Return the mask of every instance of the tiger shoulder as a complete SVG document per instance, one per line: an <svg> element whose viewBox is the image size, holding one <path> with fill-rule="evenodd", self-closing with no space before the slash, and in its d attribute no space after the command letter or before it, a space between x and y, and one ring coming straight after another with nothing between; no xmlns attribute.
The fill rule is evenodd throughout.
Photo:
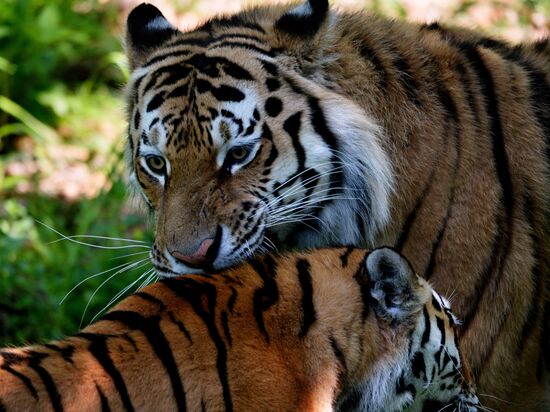
<svg viewBox="0 0 550 412"><path fill-rule="evenodd" d="M479 404L469 372L459 351L455 318L444 299L413 272L407 261L391 249L379 249L369 253L364 250L350 248L325 250L262 258L214 275L192 275L165 279L142 290L122 301L100 320L71 337L44 345L1 349L0 354L0 409L4 412L39 411L159 411L256 411L260 410L293 411L405 411L450 409L467 412L477 411Z"/></svg>

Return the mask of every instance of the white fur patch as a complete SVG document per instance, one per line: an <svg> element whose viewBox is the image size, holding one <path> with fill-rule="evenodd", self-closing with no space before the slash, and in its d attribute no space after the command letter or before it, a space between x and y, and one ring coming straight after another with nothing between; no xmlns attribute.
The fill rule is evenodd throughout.
<svg viewBox="0 0 550 412"><path fill-rule="evenodd" d="M147 26L147 30L150 31L158 31L173 30L174 28L165 18L161 16L157 16L157 17L149 22L148 22Z"/></svg>
<svg viewBox="0 0 550 412"><path fill-rule="evenodd" d="M296 16L305 16L312 15L313 11L309 2L306 2L296 7L292 10L288 13Z"/></svg>

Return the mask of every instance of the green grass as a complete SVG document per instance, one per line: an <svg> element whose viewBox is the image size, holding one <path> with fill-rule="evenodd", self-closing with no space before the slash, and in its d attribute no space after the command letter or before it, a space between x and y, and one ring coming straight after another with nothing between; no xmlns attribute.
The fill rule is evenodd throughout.
<svg viewBox="0 0 550 412"><path fill-rule="evenodd" d="M95 1L59 0L6 0L0 3L0 346L58 338L77 330L103 308L112 297L146 270L148 265L131 272L118 274L95 292L113 272L94 277L82 284L60 305L62 298L77 284L88 276L143 258L147 254L118 258L125 254L147 251L143 247L110 250L78 245L68 241L54 242L60 237L39 221L67 235L95 235L136 239L150 242L145 216L129 208L122 156L125 124L120 87L128 77L118 36L116 6ZM64 177L70 180L75 171L90 173L89 185L97 177L105 190L83 190L87 195L71 196ZM15 166L37 169L20 174L14 172ZM124 243L93 240L104 245L120 245ZM48 177L53 180L44 188Z"/></svg>

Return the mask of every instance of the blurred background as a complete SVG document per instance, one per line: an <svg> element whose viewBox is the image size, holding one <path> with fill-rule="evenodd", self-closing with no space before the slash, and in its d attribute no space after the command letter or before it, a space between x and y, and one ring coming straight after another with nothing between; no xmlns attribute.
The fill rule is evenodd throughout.
<svg viewBox="0 0 550 412"><path fill-rule="evenodd" d="M151 226L146 214L131 204L126 188L123 152L125 133L123 86L129 75L121 45L126 15L140 1L132 0L1 0L0 5L0 345L43 341L72 333L88 323L130 284L134 290L148 275L147 244L151 242ZM469 27L516 42L547 37L550 17L550 0L512 0L490 1L440 0L333 0L333 4L340 8L366 9L394 17L420 21L442 21ZM214 14L235 12L251 2L244 0L148 0L162 10L166 17L181 29L190 29ZM59 233L69 236L99 236L130 239L145 242L78 237L73 239L98 246L84 245L60 239ZM78 285L63 302L63 297Z"/></svg>

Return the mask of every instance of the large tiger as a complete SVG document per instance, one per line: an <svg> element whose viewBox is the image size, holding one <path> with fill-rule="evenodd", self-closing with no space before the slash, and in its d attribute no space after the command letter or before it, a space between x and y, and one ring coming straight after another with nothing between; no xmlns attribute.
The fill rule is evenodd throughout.
<svg viewBox="0 0 550 412"><path fill-rule="evenodd" d="M415 411L436 412L441 410L473 412L478 410L479 402L458 348L456 321L446 301L413 272L407 261L392 249L384 248L370 252L349 248L262 258L214 275L193 275L166 279L135 294L120 303L98 322L72 337L45 345L0 350L0 412L53 411L237 411L316 412L336 410L345 411Z"/></svg>
<svg viewBox="0 0 550 412"><path fill-rule="evenodd" d="M132 74L129 86L129 155L132 177L156 217L156 237L151 258L159 273L168 277L188 272L229 266L256 252L269 249L320 247L328 245L393 246L408 256L415 267L440 290L453 295L462 326L463 347L481 391L491 396L490 405L499 410L550 410L550 391L548 365L550 350L549 250L550 54L547 40L515 47L468 31L435 25L417 25L357 12L349 13L330 10L326 0L311 0L301 5L262 6L233 15L215 18L189 32L178 32L153 5L140 5L128 16L127 47Z"/></svg>

